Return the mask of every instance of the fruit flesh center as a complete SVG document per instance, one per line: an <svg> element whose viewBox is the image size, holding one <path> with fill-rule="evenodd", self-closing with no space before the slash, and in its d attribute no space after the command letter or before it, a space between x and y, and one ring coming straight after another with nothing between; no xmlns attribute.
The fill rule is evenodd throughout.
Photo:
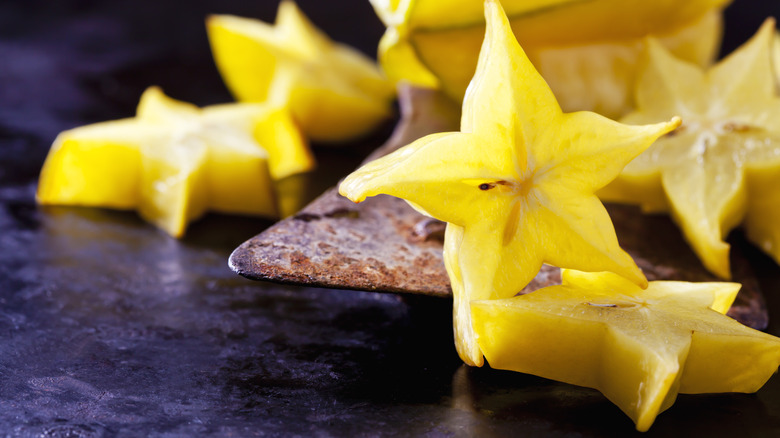
<svg viewBox="0 0 780 438"><path fill-rule="evenodd" d="M750 125L736 121L729 120L709 121L693 121L682 125L677 129L682 133L689 131L693 133L698 132L698 136L694 142L692 150L696 155L696 162L700 164L706 159L706 155L714 149L719 142L719 138L734 133L746 133L757 129Z"/></svg>
<svg viewBox="0 0 780 438"><path fill-rule="evenodd" d="M529 195L534 186L533 173L531 175L518 181L514 180L496 180L488 182L482 182L477 186L479 190L487 192L493 192L497 194L505 194L511 197L511 209L506 219L506 225L504 229L503 244L505 246L509 245L515 237L517 233L523 208L527 209Z"/></svg>
<svg viewBox="0 0 780 438"><path fill-rule="evenodd" d="M607 308L624 309L633 308L639 306L639 304L630 302L621 302L609 300L601 301L602 300L597 301L593 300L584 302L585 305L593 307L602 308Z"/></svg>
<svg viewBox="0 0 780 438"><path fill-rule="evenodd" d="M759 149L763 147L763 138L765 133L762 128L738 120L709 118L707 119L687 119L680 127L661 138L657 144L653 146L626 167L629 172L637 172L656 171L660 168L673 167L686 162L692 162L700 166L704 166L708 163L719 162L724 159L734 163L737 168L743 167L748 156L757 154L762 155ZM734 140L740 137L740 141Z"/></svg>
<svg viewBox="0 0 780 438"><path fill-rule="evenodd" d="M515 197L523 198L527 197L534 185L533 174L527 177L518 181L510 180L497 180L488 182L484 182L478 185L478 188L483 191L496 191L503 194L509 194Z"/></svg>

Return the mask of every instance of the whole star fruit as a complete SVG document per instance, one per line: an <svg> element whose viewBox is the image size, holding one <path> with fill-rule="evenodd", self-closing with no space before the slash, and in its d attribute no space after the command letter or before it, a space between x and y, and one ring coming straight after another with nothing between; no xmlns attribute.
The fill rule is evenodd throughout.
<svg viewBox="0 0 780 438"><path fill-rule="evenodd" d="M703 66L712 63L718 53L722 31L722 10L731 0L657 1L631 0L506 0L501 3L506 10L515 35L531 60L551 87L565 111L590 110L614 118L624 114L633 106L630 89L635 77L637 59L642 50L642 38L652 34L678 56ZM419 86L441 88L457 101L462 99L476 66L484 28L481 0L370 0L377 14L387 27L379 46L379 58L382 68L392 80L410 82Z"/></svg>
<svg viewBox="0 0 780 438"><path fill-rule="evenodd" d="M285 0L280 3L274 26L258 20L228 15L213 15L207 19L207 29L214 59L224 82L239 102L270 102L275 105L288 107L306 135L313 140L325 142L341 142L359 137L370 132L391 115L395 90L393 84L385 78L375 63L357 51L345 45L333 42L307 19L293 1Z"/></svg>
<svg viewBox="0 0 780 438"><path fill-rule="evenodd" d="M777 94L770 49L773 37L774 21L769 19L754 37L716 65L705 71L694 65L675 58L657 42L648 39L645 65L638 79L636 91L637 110L621 120L626 123L648 123L676 114L683 118L684 124L674 132L662 138L625 168L616 180L599 193L602 200L638 204L647 212L669 212L706 268L721 278L730 279L729 246L723 239L736 225L743 224L749 239L777 260L780 260L780 112L780 98Z"/></svg>
<svg viewBox="0 0 780 438"><path fill-rule="evenodd" d="M402 198L422 212L448 223L444 245L444 257L453 289L455 345L465 363L479 366L484 362L471 326L469 302L474 299L492 299L513 296L533 278L543 263L589 271L614 271L644 287L646 279L629 255L619 247L612 223L604 207L593 193L617 176L624 165L650 145L655 139L679 126L679 118L666 123L642 126L623 125L593 113L563 113L549 88L530 62L513 36L507 19L497 1L486 1L487 29L478 67L463 104L460 132L439 133L424 137L353 172L340 185L340 193L356 203L380 193Z"/></svg>
<svg viewBox="0 0 780 438"><path fill-rule="evenodd" d="M491 367L527 373L563 382L597 389L632 419L640 432L648 430L658 414L671 406L679 393L693 394L731 392L751 393L760 389L780 365L780 339L745 326L725 315L741 285L734 283L694 283L670 281L651 281L645 291L631 282L612 273L586 273L564 270L562 284L507 299L471 301L476 337Z"/></svg>
<svg viewBox="0 0 780 438"><path fill-rule="evenodd" d="M286 111L259 104L227 104L201 108L166 97L158 87L151 87L144 92L138 105L136 117L84 126L62 132L55 140L40 174L37 196L39 204L75 205L137 210L142 217L175 237L183 236L188 223L210 210L226 213L275 217L280 214L273 182L312 169L315 162L300 132Z"/></svg>

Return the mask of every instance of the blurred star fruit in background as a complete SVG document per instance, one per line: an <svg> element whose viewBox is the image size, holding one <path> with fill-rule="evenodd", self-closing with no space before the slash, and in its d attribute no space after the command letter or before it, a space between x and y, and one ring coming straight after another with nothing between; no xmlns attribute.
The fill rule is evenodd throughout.
<svg viewBox="0 0 780 438"><path fill-rule="evenodd" d="M169 98L159 88L151 87L141 96L136 117L85 126L62 132L53 144L40 175L37 198L40 204L75 205L137 210L142 217L175 237L183 236L188 223L210 210L226 213L277 217L281 214L274 191L274 181L313 169L315 163L305 140L287 111L261 104L225 104L202 108Z"/></svg>
<svg viewBox="0 0 780 438"><path fill-rule="evenodd" d="M348 46L333 42L307 19L293 1L285 0L280 4L276 21L273 25L258 20L227 15L215 15L208 18L207 27L215 62L227 86L239 102L268 102L277 106L288 107L308 138L319 142L339 142L353 139L369 133L392 115L392 105L395 95L395 89L392 83L386 80L376 63Z"/></svg>
<svg viewBox="0 0 780 438"><path fill-rule="evenodd" d="M504 0L502 4L508 15L515 35L533 63L551 87L564 111L591 110L610 117L620 116L632 107L630 88L636 74L635 65L642 48L642 38L653 35L676 56L702 66L709 65L717 55L722 31L722 9L729 4L729 0L655 0ZM420 86L440 88L460 102L474 73L485 27L481 0L370 0L378 15L388 28L380 43L380 64L393 81L407 81Z"/></svg>
<svg viewBox="0 0 780 438"><path fill-rule="evenodd" d="M636 89L637 110L622 119L626 124L647 123L675 115L682 116L683 125L674 132L660 139L646 151L626 166L618 179L600 192L601 198L608 201L638 204L647 212L669 212L706 268L721 278L730 278L728 233L738 225L744 225L748 239L780 262L780 100L777 94L771 47L774 36L774 20L768 19L754 37L716 65L707 70L675 57L655 40L647 40L647 51Z"/></svg>

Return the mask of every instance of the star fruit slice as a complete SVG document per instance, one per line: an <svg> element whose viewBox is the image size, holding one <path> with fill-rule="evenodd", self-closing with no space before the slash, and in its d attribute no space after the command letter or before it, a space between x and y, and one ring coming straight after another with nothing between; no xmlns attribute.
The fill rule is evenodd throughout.
<svg viewBox="0 0 780 438"><path fill-rule="evenodd" d="M286 0L281 2L275 24L271 25L258 20L226 15L215 15L208 18L207 27L214 58L225 83L238 100L244 102L271 102L275 105L288 107L306 135L314 140L332 142L348 140L368 133L389 116L395 91L393 85L385 79L376 64L352 48L332 41L312 24L292 1Z"/></svg>
<svg viewBox="0 0 780 438"><path fill-rule="evenodd" d="M646 35L654 35L678 56L703 66L712 62L717 54L722 31L722 8L729 4L728 0L663 1L623 0L508 0L503 2L516 36L531 60L548 82L566 111L591 110L612 117L623 115L632 106L630 89L636 73L635 65L642 48L641 41ZM407 81L422 86L441 88L457 100L462 99L476 65L484 28L481 0L463 0L445 3L435 0L418 0L400 1L372 0L372 5L388 28L380 43L379 57L381 65L391 79Z"/></svg>
<svg viewBox="0 0 780 438"><path fill-rule="evenodd" d="M491 367L526 373L599 390L633 420L640 431L648 430L658 414L671 406L679 393L755 392L775 373L780 363L780 339L742 325L725 315L741 285L733 283L693 283L669 281L652 281L646 290L612 273L586 273L564 270L562 285L548 287L509 299L472 301L473 320L479 343Z"/></svg>
<svg viewBox="0 0 780 438"><path fill-rule="evenodd" d="M470 319L469 302L474 299L493 299L513 296L532 279L544 263L590 271L614 271L644 287L646 279L629 255L619 247L613 226L605 209L593 193L617 176L624 165L650 145L655 139L675 128L680 120L645 126L623 125L593 113L562 113L550 89L535 70L514 38L506 16L497 2L489 1L484 4L488 25L479 65L463 105L461 131L429 135L360 168L345 179L339 189L341 194L356 202L378 194L387 194L404 199L423 212L448 223L445 235L445 261L453 288L455 344L463 360L470 365L482 365L482 355L475 341Z"/></svg>
<svg viewBox="0 0 780 438"><path fill-rule="evenodd" d="M734 227L744 223L749 238L776 259L780 260L780 168L780 130L776 122L780 117L780 99L776 93L770 50L775 25L770 19L752 39L718 64L706 71L674 57L654 40L648 40L645 63L637 82L637 110L622 119L626 123L646 123L663 119L675 114L682 116L684 123L678 130L658 141L624 169L619 178L599 193L603 200L639 204L646 211L669 212L682 229L684 235L707 269L724 279L730 278L729 245L723 240Z"/></svg>
<svg viewBox="0 0 780 438"><path fill-rule="evenodd" d="M231 213L276 217L279 213L274 192L274 180L311 169L315 162L296 126L284 111L260 104L241 104L219 105L202 109L167 97L158 88L152 87L141 96L136 118L99 123L63 132L56 139L41 172L37 196L39 203L93 206L139 210L140 215L175 237L182 236L188 223L209 210Z"/></svg>

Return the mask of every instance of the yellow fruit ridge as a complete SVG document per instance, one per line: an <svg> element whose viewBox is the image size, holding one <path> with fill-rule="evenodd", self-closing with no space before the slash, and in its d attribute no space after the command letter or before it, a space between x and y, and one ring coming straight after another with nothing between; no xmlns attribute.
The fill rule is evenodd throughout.
<svg viewBox="0 0 780 438"><path fill-rule="evenodd" d="M773 60L773 64L774 70L776 77L776 82L779 90L780 88L780 31L776 31L775 34L773 44L773 54L772 52Z"/></svg>
<svg viewBox="0 0 780 438"><path fill-rule="evenodd" d="M500 300L472 302L473 319L478 341L491 367L527 373L599 390L634 421L639 432L648 430L658 414L672 405L678 393L756 392L775 372L780 364L780 339L747 327L724 315L735 298L741 285L733 283L699 283L652 281L646 290L612 273L587 273L564 270L562 285L544 288L521 296Z"/></svg>
<svg viewBox="0 0 780 438"><path fill-rule="evenodd" d="M375 63L352 48L332 41L306 18L293 1L281 1L274 26L257 20L227 15L211 15L206 23L214 59L224 81L237 100L244 102L268 102L277 106L290 108L294 118L308 137L316 141L335 142L349 140L368 133L391 114L391 105L396 91L391 83L387 81Z"/></svg>
<svg viewBox="0 0 780 438"><path fill-rule="evenodd" d="M648 40L644 65L638 79L636 92L637 110L621 120L625 123L646 123L662 120L672 115L680 115L684 122L676 131L662 138L626 167L619 178L599 193L603 200L636 204L650 212L669 212L682 229L684 235L707 269L725 280L730 278L729 245L723 240L736 225L743 224L749 239L780 262L780 110L780 99L777 95L770 48L774 32L774 20L769 19L753 38L722 61L706 71L674 57L654 40Z"/></svg>
<svg viewBox="0 0 780 438"><path fill-rule="evenodd" d="M303 138L287 112L263 104L227 104L201 108L166 97L159 88L151 87L142 95L135 118L99 123L62 132L55 140L40 175L37 197L38 203L137 209L142 217L177 238L183 235L188 223L210 210L228 213L278 217L278 212L273 181L314 168L314 160Z"/></svg>
<svg viewBox="0 0 780 438"><path fill-rule="evenodd" d="M502 4L506 11L515 34L531 60L551 87L565 111L592 110L612 118L626 113L632 106L630 88L636 75L636 62L642 48L642 38L652 34L678 56L703 66L711 63L717 55L722 31L722 10L730 0L653 0L504 0ZM377 13L387 27L379 48L380 63L390 78L396 81L406 81L420 86L441 88L456 100L462 99L476 66L484 28L481 0L370 0Z"/></svg>
<svg viewBox="0 0 780 438"><path fill-rule="evenodd" d="M550 89L533 67L514 37L499 2L486 1L487 30L477 70L463 104L461 131L429 135L391 154L367 164L348 176L340 186L340 193L355 202L382 193L405 199L420 211L448 223L444 246L444 257L454 293L454 331L457 350L466 363L479 366L484 362L471 325L469 302L474 299L506 298L515 295L535 276L543 263L589 271L613 271L642 286L646 286L646 279L629 255L619 248L613 225L605 209L594 193L618 175L624 165L643 151L657 138L678 126L679 119L654 125L634 126L623 125L593 113L562 113Z"/></svg>

